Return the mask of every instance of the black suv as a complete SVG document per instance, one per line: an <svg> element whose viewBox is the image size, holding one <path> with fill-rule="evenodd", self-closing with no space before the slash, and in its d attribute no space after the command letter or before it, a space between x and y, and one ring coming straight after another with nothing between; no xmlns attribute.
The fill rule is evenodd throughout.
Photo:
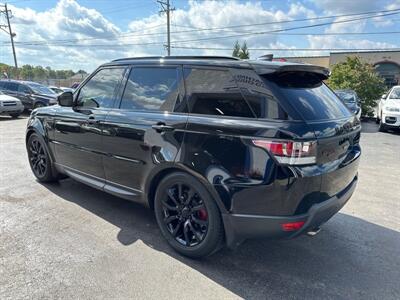
<svg viewBox="0 0 400 300"><path fill-rule="evenodd" d="M157 221L163 235L171 246L179 252L190 257L199 257L211 254L225 244L232 248L247 238L263 237L274 238L292 238L304 233L315 233L319 227L341 209L351 196L356 186L360 151L360 122L323 82L329 74L327 69L310 65L256 61L242 61L231 58L211 57L155 57L119 59L101 66L78 87L74 94L66 92L58 96L59 105L33 111L28 123L26 141L29 161L34 174L42 182L54 181L66 175L74 179L117 196L142 203L154 209Z"/></svg>
<svg viewBox="0 0 400 300"><path fill-rule="evenodd" d="M0 90L5 94L18 98L22 103L26 109L32 109L45 106L53 105L57 103L57 94L47 87L43 85L34 82L28 81L6 80L0 80Z"/></svg>

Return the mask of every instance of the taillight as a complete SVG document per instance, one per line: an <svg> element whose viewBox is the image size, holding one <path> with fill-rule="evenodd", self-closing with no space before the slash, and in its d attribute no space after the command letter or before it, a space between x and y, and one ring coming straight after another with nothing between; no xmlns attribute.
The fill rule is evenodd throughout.
<svg viewBox="0 0 400 300"><path fill-rule="evenodd" d="M285 231L296 231L302 228L302 226L306 223L303 221L298 221L300 222L295 222L285 223L281 224L282 230Z"/></svg>
<svg viewBox="0 0 400 300"><path fill-rule="evenodd" d="M252 141L255 146L265 149L271 153L275 157L278 162L282 164L295 165L305 165L312 164L316 163L317 144L316 141L299 142L289 141L274 141L257 139Z"/></svg>

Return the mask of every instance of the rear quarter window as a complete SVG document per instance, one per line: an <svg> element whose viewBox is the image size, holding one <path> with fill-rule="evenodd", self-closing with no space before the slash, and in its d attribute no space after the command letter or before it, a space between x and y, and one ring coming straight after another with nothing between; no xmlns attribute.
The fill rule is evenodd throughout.
<svg viewBox="0 0 400 300"><path fill-rule="evenodd" d="M196 114L213 115L220 116L237 117L254 118L254 115L248 104L242 95L234 79L228 70L207 69L191 67L185 67L184 72L185 83L189 109L189 113Z"/></svg>
<svg viewBox="0 0 400 300"><path fill-rule="evenodd" d="M351 116L351 113L345 105L330 88L326 86L318 75L314 73L304 72L287 72L285 73L264 75L264 79L278 86L279 91L286 99L301 115L304 119L309 121L322 120L337 119Z"/></svg>

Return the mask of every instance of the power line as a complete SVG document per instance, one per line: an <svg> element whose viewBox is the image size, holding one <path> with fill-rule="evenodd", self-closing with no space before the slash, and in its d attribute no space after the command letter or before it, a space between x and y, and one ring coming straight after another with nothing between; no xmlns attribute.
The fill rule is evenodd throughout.
<svg viewBox="0 0 400 300"><path fill-rule="evenodd" d="M363 15L378 14L382 13L399 12L400 8L398 9L384 10L376 11L372 11L357 13L346 14L327 16L318 17L306 18L289 20L277 21L264 22L258 23L246 24L227 26L222 27L206 28L200 28L191 26L183 25L177 25L175 26L195 28L201 30L208 30L221 29L242 27L267 25L280 24L296 22L312 21L319 20L327 19L344 17L353 16Z"/></svg>
<svg viewBox="0 0 400 300"><path fill-rule="evenodd" d="M388 13L375 16L368 16L350 19L327 22L309 25L300 26L280 29L269 31L265 31L250 33L239 34L222 36L211 37L195 39L179 41L171 42L174 43L185 43L189 42L200 41L220 39L235 38L239 37L255 35L260 35L290 31L299 29L312 28L329 25L336 24L347 23L356 21L361 20L368 19L385 16L392 15L400 13L398 9L397 12Z"/></svg>
<svg viewBox="0 0 400 300"><path fill-rule="evenodd" d="M110 40L128 37L133 34L157 28L164 26L163 24L153 26L149 27L138 30L132 31L116 36L115 35L111 36L98 37L67 39L59 39L48 41L40 40L22 41L20 42L18 41L14 43L21 44L48 44L50 45L54 43L55 44L61 44L65 42L67 43L70 42L88 41L93 40ZM160 33L146 33L139 35L141 36L166 34L164 33L158 32Z"/></svg>
<svg viewBox="0 0 400 300"><path fill-rule="evenodd" d="M400 34L400 31L387 31L383 32L357 32L349 33L351 32L333 33L309 33L311 32L305 33L268 33L271 35L301 36L343 36L366 35L381 35ZM17 45L24 46L74 46L73 44L68 45L64 43L76 41L74 40L66 40L60 43L56 43L40 42L42 41L36 42L13 42ZM104 46L121 46L154 45L160 45L164 43L160 42L155 43L152 42L148 43L123 44L118 45L100 44ZM143 36L158 35L165 35L164 31L159 33L149 34L143 34ZM81 44L82 45L75 44L75 46L95 46L99 46L99 44ZM171 31L171 33L180 33L183 31ZM11 43L6 41L1 44L9 44ZM119 38L110 38L107 40L113 40ZM103 40L103 38L92 38L97 39ZM171 46L171 48L177 48L172 46Z"/></svg>
<svg viewBox="0 0 400 300"><path fill-rule="evenodd" d="M346 14L331 16L319 17L300 19L282 21L278 21L258 23L237 25L231 26L208 28L197 28L192 26L176 25L174 26L196 28L192 30L186 30L171 32L172 33L186 33L217 30L224 31L231 28L253 26L257 26L271 24L278 24L295 22L306 21L310 21L320 19L334 18L341 17L358 15L377 14L387 12L399 13L400 9L396 9L392 10L370 11L369 12ZM117 36L113 36L71 39L62 39L47 41L26 41L16 42L19 44L35 43L36 44L49 44L67 42L75 42L93 40L114 39L112 40L130 36L135 33L145 30L160 27L163 25L158 25L141 30L131 31ZM343 35L383 34L387 33L316 33L318 34L310 33L296 33L291 34L282 32L289 30L300 29L297 27L292 29L291 28L271 31L263 33L251 31L246 31L240 32L246 35L259 34L274 34L297 35ZM357 17L357 19L343 20L320 24L307 25L313 27L314 25L319 26L334 24L338 22L347 21L351 22L359 20ZM166 34L163 32L158 32L154 33L147 33L136 36L138 38L145 36L153 36ZM382 15L367 17L370 18L381 17ZM388 32L389 34L394 32Z"/></svg>
<svg viewBox="0 0 400 300"><path fill-rule="evenodd" d="M395 47L391 48L249 48L249 50L254 51L311 51L309 52L318 51L400 51L400 48L396 48ZM173 48L178 49L182 49L205 50L222 50L220 51L232 50L232 48L212 47L195 47L185 46L171 46Z"/></svg>

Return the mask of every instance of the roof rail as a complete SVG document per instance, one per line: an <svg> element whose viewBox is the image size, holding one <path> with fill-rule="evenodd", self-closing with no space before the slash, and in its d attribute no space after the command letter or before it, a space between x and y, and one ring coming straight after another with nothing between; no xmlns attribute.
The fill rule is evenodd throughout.
<svg viewBox="0 0 400 300"><path fill-rule="evenodd" d="M119 61L132 60L137 60L156 59L212 59L231 60L241 60L239 59L234 57L224 56L149 56L147 57L134 57L122 58L113 60L113 62Z"/></svg>

